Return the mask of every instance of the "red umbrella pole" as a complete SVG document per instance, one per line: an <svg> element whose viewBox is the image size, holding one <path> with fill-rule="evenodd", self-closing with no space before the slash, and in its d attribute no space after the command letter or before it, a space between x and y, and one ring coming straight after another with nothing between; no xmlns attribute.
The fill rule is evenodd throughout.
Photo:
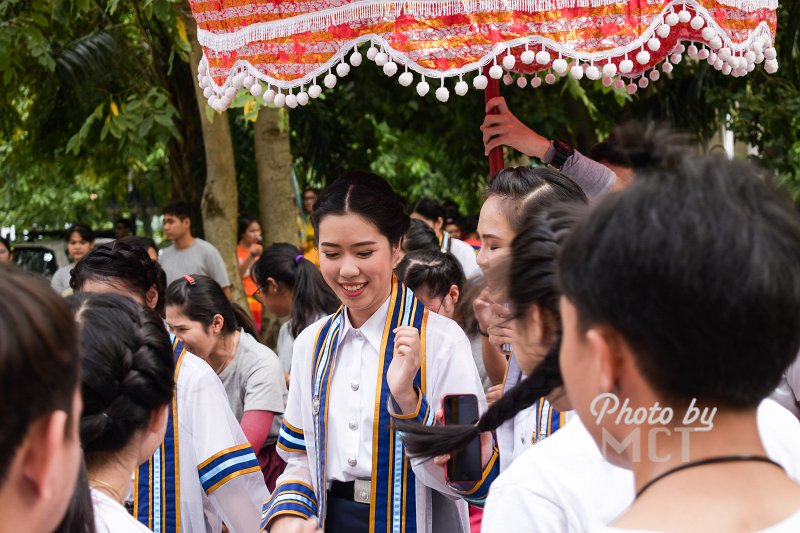
<svg viewBox="0 0 800 533"><path fill-rule="evenodd" d="M497 173L505 167L504 161L503 148L501 145L491 150L489 154L490 181L495 177ZM488 78L488 84L485 90L485 100L487 103L490 99L500 95L499 80L490 77L488 73L490 66L488 65L483 68L483 74Z"/></svg>

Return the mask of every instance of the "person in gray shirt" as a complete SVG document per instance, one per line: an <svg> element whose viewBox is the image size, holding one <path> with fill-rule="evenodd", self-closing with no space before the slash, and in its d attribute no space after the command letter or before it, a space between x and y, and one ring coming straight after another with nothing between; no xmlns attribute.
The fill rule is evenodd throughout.
<svg viewBox="0 0 800 533"><path fill-rule="evenodd" d="M202 239L193 237L191 233L191 213L189 205L182 201L176 201L168 204L163 210L163 230L167 239L174 243L163 250L158 261L166 272L168 284L185 275L193 275L197 274L209 276L221 286L227 298L231 299L230 282L224 261L218 250L211 244Z"/></svg>

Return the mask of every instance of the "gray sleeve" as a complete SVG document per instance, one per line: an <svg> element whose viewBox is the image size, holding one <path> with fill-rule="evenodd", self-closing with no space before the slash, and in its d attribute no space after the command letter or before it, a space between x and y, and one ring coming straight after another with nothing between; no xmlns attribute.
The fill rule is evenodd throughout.
<svg viewBox="0 0 800 533"><path fill-rule="evenodd" d="M281 364L284 373L291 374L292 359L294 339L292 336L290 329L291 325L291 318L280 327L277 342L277 354Z"/></svg>
<svg viewBox="0 0 800 533"><path fill-rule="evenodd" d="M54 274L51 280L51 286L60 296L69 286L70 276L73 266L72 264L59 268Z"/></svg>
<svg viewBox="0 0 800 533"><path fill-rule="evenodd" d="M250 355L247 365L242 368L246 381L243 402L243 412L254 410L268 411L279 414L284 414L286 398L286 389L285 380L276 354L264 346L260 353Z"/></svg>
<svg viewBox="0 0 800 533"><path fill-rule="evenodd" d="M222 288L229 287L230 283L227 270L222 257L218 249L209 243L209 247L206 261L209 274Z"/></svg>
<svg viewBox="0 0 800 533"><path fill-rule="evenodd" d="M607 167L585 156L576 150L572 156L564 164L561 169L561 173L575 181L583 190L589 199L594 199L610 192L616 180L616 175Z"/></svg>

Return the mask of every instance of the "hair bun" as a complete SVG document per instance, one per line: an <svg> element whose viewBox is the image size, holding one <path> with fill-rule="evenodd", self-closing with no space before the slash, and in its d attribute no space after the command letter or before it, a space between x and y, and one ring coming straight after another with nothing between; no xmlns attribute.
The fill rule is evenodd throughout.
<svg viewBox="0 0 800 533"><path fill-rule="evenodd" d="M663 125L652 122L645 123L632 120L615 128L607 140L609 147L623 159L632 168L639 173L645 173L649 170L670 169L679 161L682 161L685 156L692 151L689 135L676 132Z"/></svg>

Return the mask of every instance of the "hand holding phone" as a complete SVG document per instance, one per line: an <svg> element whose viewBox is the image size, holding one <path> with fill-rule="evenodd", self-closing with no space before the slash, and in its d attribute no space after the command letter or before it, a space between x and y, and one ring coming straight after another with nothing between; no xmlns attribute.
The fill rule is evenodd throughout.
<svg viewBox="0 0 800 533"><path fill-rule="evenodd" d="M481 442L480 437L476 437L461 450L450 454L451 456L445 467L445 476L448 483L455 482L478 482L482 476ZM459 424L460 425L475 424L479 418L478 404L477 397L473 394L463 394L459 395L448 395L444 397L442 402L445 425Z"/></svg>

